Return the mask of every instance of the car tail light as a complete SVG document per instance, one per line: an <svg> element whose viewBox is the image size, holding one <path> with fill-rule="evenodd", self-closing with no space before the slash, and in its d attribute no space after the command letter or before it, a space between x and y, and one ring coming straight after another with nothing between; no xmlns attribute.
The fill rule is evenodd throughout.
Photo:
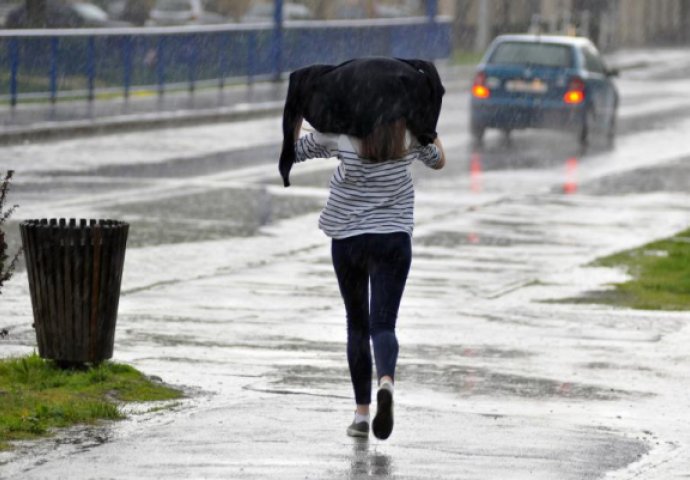
<svg viewBox="0 0 690 480"><path fill-rule="evenodd" d="M571 79L566 92L563 99L566 104L579 104L583 102L585 98L585 84L583 80L577 77Z"/></svg>
<svg viewBox="0 0 690 480"><path fill-rule="evenodd" d="M483 72L478 72L475 77L472 89L472 95L477 98L482 99L487 99L490 95L490 89L486 85L486 74Z"/></svg>

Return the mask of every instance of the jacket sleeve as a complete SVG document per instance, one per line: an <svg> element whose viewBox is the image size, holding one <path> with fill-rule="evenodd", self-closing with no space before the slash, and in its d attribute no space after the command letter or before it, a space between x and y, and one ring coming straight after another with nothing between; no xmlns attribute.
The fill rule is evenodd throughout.
<svg viewBox="0 0 690 480"><path fill-rule="evenodd" d="M411 108L406 117L408 126L422 145L427 145L433 142L437 135L436 129L442 105L442 98L445 92L438 70L432 62L418 59L398 59L414 68L419 75L415 76L414 88L410 88L412 99L410 100Z"/></svg>
<svg viewBox="0 0 690 480"><path fill-rule="evenodd" d="M313 132L301 137L295 144L295 161L300 162L312 158L329 158L337 155L338 151L337 146L337 135L330 135L317 132Z"/></svg>
<svg viewBox="0 0 690 480"><path fill-rule="evenodd" d="M295 159L295 142L294 133L299 121L304 117L312 96L313 82L322 75L334 67L326 65L313 65L298 70L292 73L289 78L288 88L283 115L283 143L279 161L279 170L285 187L289 186L289 174Z"/></svg>

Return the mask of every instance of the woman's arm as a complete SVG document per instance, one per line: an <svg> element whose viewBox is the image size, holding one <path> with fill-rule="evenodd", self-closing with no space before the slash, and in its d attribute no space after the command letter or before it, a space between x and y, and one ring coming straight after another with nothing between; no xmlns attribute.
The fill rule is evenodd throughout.
<svg viewBox="0 0 690 480"><path fill-rule="evenodd" d="M337 155L337 135L324 134L317 131L303 136L296 141L295 146L295 162L301 162L311 158L329 158Z"/></svg>

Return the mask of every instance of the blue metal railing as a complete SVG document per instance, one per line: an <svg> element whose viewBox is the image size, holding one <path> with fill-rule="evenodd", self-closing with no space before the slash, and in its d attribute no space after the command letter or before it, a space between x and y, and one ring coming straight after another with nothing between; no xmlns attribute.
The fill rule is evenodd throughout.
<svg viewBox="0 0 690 480"><path fill-rule="evenodd" d="M121 93L127 99L134 90L152 90L163 96L167 90L186 87L193 94L199 82L214 83L221 89L231 81L252 82L260 78L275 79L284 72L315 63L337 63L350 58L373 55L434 59L449 57L451 48L450 19L436 17L435 2L428 2L427 16L393 20L323 21L296 22L282 25L278 23L189 27L169 27L110 29L32 30L0 30L0 90L0 98L15 106L22 100L33 98L48 98L52 103L65 96L84 97L91 102L101 93Z"/></svg>

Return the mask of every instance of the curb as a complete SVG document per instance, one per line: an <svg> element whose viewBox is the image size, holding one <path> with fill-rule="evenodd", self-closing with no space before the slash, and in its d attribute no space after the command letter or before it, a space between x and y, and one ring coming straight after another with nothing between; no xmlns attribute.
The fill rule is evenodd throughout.
<svg viewBox="0 0 690 480"><path fill-rule="evenodd" d="M52 122L42 122L14 128L10 127L0 133L0 145L16 144L29 141L43 141L75 135L82 136L101 135L135 130L139 131L156 128L247 120L264 116L281 113L284 106L284 101L271 101L248 104L242 104L228 107L201 109L187 109L164 112L148 113L141 113L83 120Z"/></svg>

